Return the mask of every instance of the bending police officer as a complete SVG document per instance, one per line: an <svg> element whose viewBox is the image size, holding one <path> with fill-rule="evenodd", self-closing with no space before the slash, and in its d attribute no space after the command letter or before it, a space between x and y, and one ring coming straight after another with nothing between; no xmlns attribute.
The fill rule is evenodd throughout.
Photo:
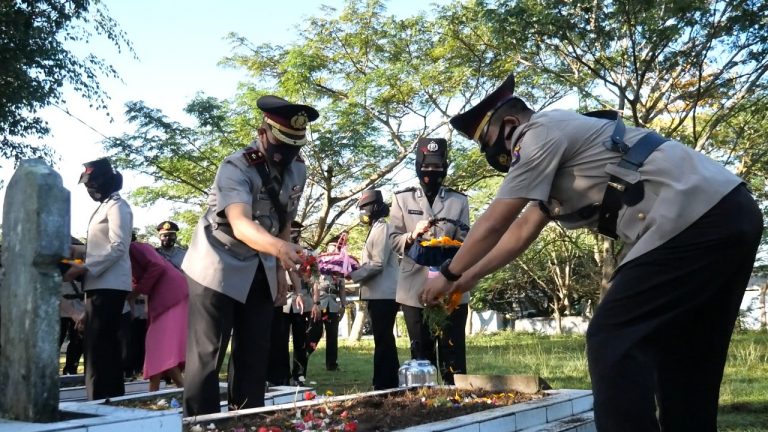
<svg viewBox="0 0 768 432"><path fill-rule="evenodd" d="M561 110L535 112L514 95L514 78L511 74L498 89L467 111L450 119L454 129L478 143L491 166L507 174L494 200L474 225L455 258L442 264L440 277L429 280L423 294L424 301L432 301L451 290L468 291L480 278L504 266L523 253L552 219L568 228L589 227L625 242L625 253L612 278L612 286L598 306L587 332L587 352L594 397L596 426L600 431L716 430L718 395L729 343L743 293L751 273L763 226L761 212L741 179L717 163L677 141L666 139L647 129L625 126L618 118L606 119L606 112L582 114Z"/></svg>

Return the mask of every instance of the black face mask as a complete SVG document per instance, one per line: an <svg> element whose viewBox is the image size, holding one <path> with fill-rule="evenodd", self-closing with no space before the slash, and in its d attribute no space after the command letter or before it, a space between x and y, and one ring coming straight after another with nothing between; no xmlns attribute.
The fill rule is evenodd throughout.
<svg viewBox="0 0 768 432"><path fill-rule="evenodd" d="M511 151L506 146L506 142L512 135L517 128L515 125L506 135L500 132L493 144L484 148L485 157L490 166L500 172L507 173L511 165Z"/></svg>
<svg viewBox="0 0 768 432"><path fill-rule="evenodd" d="M372 204L366 205L359 209L359 218L360 222L366 225L370 226L377 220L381 218L385 217L389 215L389 207L385 203L381 202L375 202Z"/></svg>
<svg viewBox="0 0 768 432"><path fill-rule="evenodd" d="M86 189L89 195L94 201L101 202L105 201L115 190L115 176L110 174L97 179L91 179L86 185Z"/></svg>
<svg viewBox="0 0 768 432"><path fill-rule="evenodd" d="M445 176L445 171L422 171L421 169L417 169L417 174L419 177L420 184L427 195L433 195L437 194Z"/></svg>
<svg viewBox="0 0 768 432"><path fill-rule="evenodd" d="M287 144L276 144L269 142L266 149L266 154L268 161L274 165L284 167L293 162L300 152L301 147Z"/></svg>
<svg viewBox="0 0 768 432"><path fill-rule="evenodd" d="M162 247L170 249L171 248L175 245L177 238L175 234L173 235L165 235L160 237L160 242Z"/></svg>

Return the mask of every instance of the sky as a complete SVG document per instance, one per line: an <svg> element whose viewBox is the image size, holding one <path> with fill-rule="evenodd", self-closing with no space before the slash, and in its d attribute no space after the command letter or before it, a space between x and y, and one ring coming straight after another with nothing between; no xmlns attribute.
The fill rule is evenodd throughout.
<svg viewBox="0 0 768 432"><path fill-rule="evenodd" d="M71 232L75 237L85 237L90 216L97 206L88 196L83 186L77 184L83 163L107 155L101 144L104 136L115 136L131 130L123 115L125 102L142 99L148 106L162 110L171 119L183 122L190 120L183 114L183 107L199 92L222 99L231 98L236 94L238 83L247 79L243 71L218 67L218 62L232 51L224 37L230 32L236 32L255 43L289 43L295 40L294 32L307 17L318 14L322 3L342 10L344 2L340 0L295 0L289 3L260 1L234 0L205 1L201 0L101 0L133 44L137 59L124 51L120 53L103 38L96 37L86 46L72 46L76 52L93 53L103 58L117 69L122 80L101 78L100 83L110 97L109 108L113 121L103 112L89 108L88 103L70 90L65 91L66 102L63 107L73 115L68 115L58 108L51 107L40 112L51 128L51 134L43 140L56 151L59 159L54 168L61 174L64 187L70 190L72 203ZM133 205L134 226L140 228L157 224L171 216L173 208L167 204L160 204L149 209ZM386 4L389 12L401 16L413 15L420 11L431 10L435 0L389 0ZM124 171L124 198L134 188L147 184L147 180ZM11 164L4 161L0 176L6 185L13 174ZM0 195L0 205L5 194L3 189Z"/></svg>

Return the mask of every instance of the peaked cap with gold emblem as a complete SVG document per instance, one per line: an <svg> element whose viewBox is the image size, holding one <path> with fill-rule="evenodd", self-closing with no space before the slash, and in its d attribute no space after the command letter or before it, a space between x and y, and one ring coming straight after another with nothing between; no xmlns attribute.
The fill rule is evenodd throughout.
<svg viewBox="0 0 768 432"><path fill-rule="evenodd" d="M485 136L487 132L489 122L494 113L503 105L513 97L515 86L514 74L510 74L502 83L501 85L475 105L466 111L451 118L449 122L455 130L465 137L483 146L481 141Z"/></svg>
<svg viewBox="0 0 768 432"><path fill-rule="evenodd" d="M270 95L260 97L257 101L257 106L264 114L265 118L265 122L271 126L271 132L277 139L286 144L300 146L306 144L306 130L307 124L315 120L319 117L318 111L314 108L307 105L291 103L279 97Z"/></svg>
<svg viewBox="0 0 768 432"><path fill-rule="evenodd" d="M161 234L169 232L178 232L179 228L177 224L171 221L163 221L156 228L159 234Z"/></svg>

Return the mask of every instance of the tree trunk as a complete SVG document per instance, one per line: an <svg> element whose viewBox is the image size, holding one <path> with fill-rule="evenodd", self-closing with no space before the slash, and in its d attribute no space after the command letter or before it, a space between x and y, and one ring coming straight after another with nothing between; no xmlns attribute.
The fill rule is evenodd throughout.
<svg viewBox="0 0 768 432"><path fill-rule="evenodd" d="M616 261L614 252L615 244L613 240L606 238L603 239L602 273L600 287L600 300L602 300L610 287L610 279L616 267Z"/></svg>
<svg viewBox="0 0 768 432"><path fill-rule="evenodd" d="M363 301L355 301L354 303L356 310L355 318L349 333L348 340L357 342L361 339L363 330L364 324L367 320L368 314L367 306L367 302Z"/></svg>
<svg viewBox="0 0 768 432"><path fill-rule="evenodd" d="M758 306L759 315L760 329L764 330L768 328L768 311L766 311L766 297L768 294L768 281L761 286L759 290L758 300L759 308Z"/></svg>
<svg viewBox="0 0 768 432"><path fill-rule="evenodd" d="M467 335L471 335L472 333L472 327L473 323L472 316L472 309L468 303L468 317L465 326L465 334Z"/></svg>

